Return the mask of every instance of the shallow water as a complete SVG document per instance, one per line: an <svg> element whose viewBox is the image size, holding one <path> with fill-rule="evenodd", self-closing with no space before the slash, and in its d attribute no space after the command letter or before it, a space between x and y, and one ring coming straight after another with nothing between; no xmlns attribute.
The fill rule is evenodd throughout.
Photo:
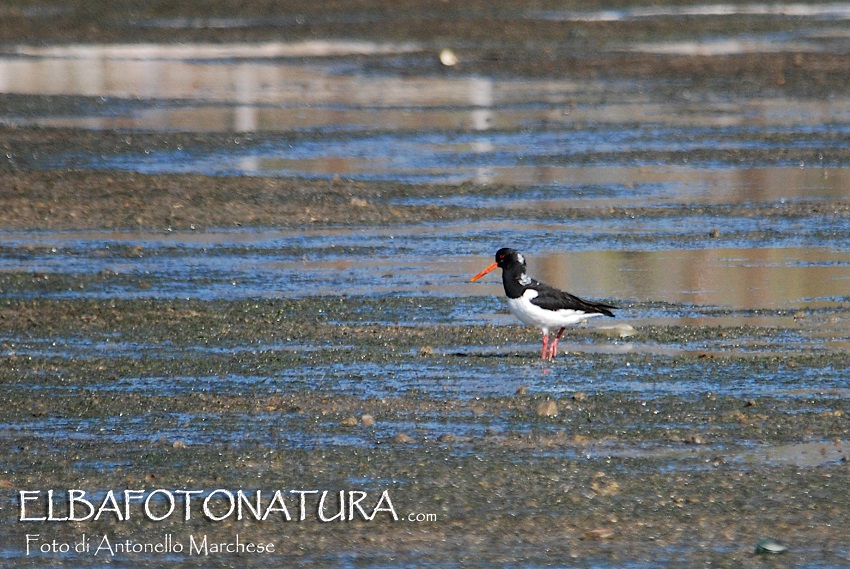
<svg viewBox="0 0 850 569"><path fill-rule="evenodd" d="M735 323L723 310L774 311L761 325L784 326L788 314L812 307L836 311L826 332L751 345L750 351L781 352L783 344L830 350L846 348L848 320L843 310L850 281L850 236L845 216L782 214L785 207L829 205L848 196L849 169L831 159L830 148L850 134L850 105L844 100L730 95L648 79L630 84L598 80L568 80L374 72L361 57L422 58L427 48L416 43L318 42L252 44L19 46L0 57L0 72L8 92L79 97L69 113L49 108L4 120L12 124L153 131L242 132L244 150L187 147L170 151L44 156L44 166L218 175L334 177L403 183L471 183L482 190L424 198L393 197L391 204L460 207L493 212L494 219L375 228L272 229L141 232L0 232L0 274L32 273L32 281L7 283L7 297L217 299L278 298L340 294L365 297L429 296L458 298L459 308L440 320L450 324L512 323L494 299L502 295L498 276L477 284L468 282L499 246L512 245L526 252L531 272L552 285L626 305L619 317L636 328L678 320L692 326ZM692 7L683 12L528 13L528 17L583 19L713 16L715 9ZM609 348L575 345L572 349L676 354L713 347L647 346L637 342ZM799 163L771 155L787 149L812 149L815 161ZM601 208L640 208L641 214L612 219L591 213ZM430 316L392 313L379 320L422 324ZM832 5L808 10L803 17L832 17L846 7ZM281 139L252 143L251 132L282 133ZM773 208L776 216L749 215L747 206ZM655 302L681 310L628 309ZM739 207L733 215L709 213L702 208ZM735 7L735 13L761 13L762 6ZM790 5L770 8L773 17L797 9ZM487 186L508 184L511 190L487 193ZM394 384L419 385L416 373ZM475 384L461 383L460 391L477 392ZM103 351L95 343L75 350ZM622 385L642 385L639 377Z"/></svg>
<svg viewBox="0 0 850 569"><path fill-rule="evenodd" d="M152 234L127 232L0 233L0 243L6 254L0 260L0 273L29 272L43 285L33 294L67 298L84 297L220 298L285 297L343 292L352 295L500 295L501 285L498 276L473 284L468 279L489 262L490 252L482 242L497 243L492 225L485 222L381 229L280 231L259 229ZM843 242L841 227L835 226L836 240L806 237L807 229L794 222L786 229L774 225L774 243L764 246L718 241L724 246L709 248L712 241L685 248L665 248L664 235L687 236L690 220L636 222L632 233L619 232L615 224L594 222L498 224L501 243L524 243L523 249L537 251L529 260L529 271L550 284L591 296L635 302L655 301L741 309L776 308L799 309L809 304L844 300L850 281L850 254ZM723 220L712 225L733 233L753 220ZM695 240L704 239L701 228ZM646 242L635 246L637 237Z"/></svg>
<svg viewBox="0 0 850 569"><path fill-rule="evenodd" d="M493 210L497 220L374 230L280 232L273 229L166 234L1 234L12 255L0 260L0 271L91 274L106 272L149 276L160 284L142 291L107 287L49 291L53 294L223 297L297 295L302 289L331 294L342 284L349 294L498 294L496 285L471 286L463 279L500 245L512 245L527 252L533 268L553 284L592 296L745 308L794 307L844 298L849 279L847 217L783 217L766 220L744 214L704 216L698 206L816 204L845 198L850 177L846 165L832 161L830 150L850 133L850 107L844 99L815 100L776 96L749 99L651 80L629 85L597 80L579 81L407 73L403 75L373 72L358 56L425 57L428 48L414 43L316 42L255 44L18 46L0 57L0 73L6 93L86 97L84 106L2 117L11 124L154 131L218 131L246 133L245 150L184 148L140 154L72 154L44 157L44 166L223 175L334 177L412 183L510 184L515 191L429 198L428 204ZM605 12L528 14L529 18L617 19L748 14L821 19L845 13L846 6L753 5ZM672 206L689 213L618 219L559 220L560 212L581 208ZM811 149L816 160L799 164L770 156L788 148ZM311 133L252 145L250 132ZM145 253L116 259L108 251L117 244L142 247ZM370 256L312 252L330 247L369 248ZM14 255L14 250L30 242L52 247L51 253ZM743 164L730 159L737 151L761 154ZM302 247L296 258L274 253L276 248ZM549 219L525 220L525 212L545 211ZM395 204L420 204L424 198L398 199Z"/></svg>

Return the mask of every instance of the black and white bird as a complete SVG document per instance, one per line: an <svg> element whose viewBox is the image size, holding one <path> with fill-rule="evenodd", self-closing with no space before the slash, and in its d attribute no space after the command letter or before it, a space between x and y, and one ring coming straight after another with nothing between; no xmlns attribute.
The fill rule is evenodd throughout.
<svg viewBox="0 0 850 569"><path fill-rule="evenodd" d="M553 360L557 354L557 344L567 326L581 322L589 318L602 315L615 317L611 310L618 307L602 303L585 300L536 280L527 275L525 259L521 253L511 248L502 248L497 251L493 263L470 279L474 282L498 267L502 269L502 279L510 310L522 323L540 328L543 333L542 356L543 360ZM558 329L557 333L553 340L549 341L549 331Z"/></svg>

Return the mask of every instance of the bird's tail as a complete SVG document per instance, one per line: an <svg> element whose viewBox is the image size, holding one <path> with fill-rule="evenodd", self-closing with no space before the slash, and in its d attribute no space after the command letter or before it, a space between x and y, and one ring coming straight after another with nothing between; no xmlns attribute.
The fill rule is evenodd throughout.
<svg viewBox="0 0 850 569"><path fill-rule="evenodd" d="M598 313L610 317L615 317L615 314L611 311L619 308L613 305L593 301L589 301L582 299L583 303L587 306L589 312Z"/></svg>

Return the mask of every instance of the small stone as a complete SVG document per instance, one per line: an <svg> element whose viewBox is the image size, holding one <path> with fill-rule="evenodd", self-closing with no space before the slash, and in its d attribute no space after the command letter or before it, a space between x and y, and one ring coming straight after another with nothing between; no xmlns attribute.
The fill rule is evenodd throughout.
<svg viewBox="0 0 850 569"><path fill-rule="evenodd" d="M614 325L609 325L597 326L595 330L611 338L627 338L636 335L637 333L634 327L628 324L618 324Z"/></svg>
<svg viewBox="0 0 850 569"><path fill-rule="evenodd" d="M700 445L705 444L705 442L703 438L698 435L693 435L686 439L687 444Z"/></svg>
<svg viewBox="0 0 850 569"><path fill-rule="evenodd" d="M539 403L536 407L536 414L541 417L553 417L557 416L558 412L558 408L556 403L552 400L547 400Z"/></svg>
<svg viewBox="0 0 850 569"><path fill-rule="evenodd" d="M577 402L582 402L586 400L588 395L584 392L577 392L573 394L572 399Z"/></svg>
<svg viewBox="0 0 850 569"><path fill-rule="evenodd" d="M620 490L619 484L615 481L609 480L605 474L601 472L597 472L591 482L591 488L594 493L601 496L609 496L617 494Z"/></svg>
<svg viewBox="0 0 850 569"><path fill-rule="evenodd" d="M755 552L761 554L779 554L787 551L787 547L779 543L775 540L771 538L765 538L758 541L755 547Z"/></svg>
<svg viewBox="0 0 850 569"><path fill-rule="evenodd" d="M373 416L369 414L365 414L360 417L360 422L363 427L371 427L375 424L375 420Z"/></svg>
<svg viewBox="0 0 850 569"><path fill-rule="evenodd" d="M715 228L714 228L709 231L709 237L714 239L719 238L721 234L719 230Z"/></svg>
<svg viewBox="0 0 850 569"><path fill-rule="evenodd" d="M404 433L399 433L393 437L393 442L400 444L407 444L411 443L415 440L408 435Z"/></svg>
<svg viewBox="0 0 850 569"><path fill-rule="evenodd" d="M614 529L603 527L599 527L601 528L596 528L585 531L583 535L585 539L608 539L614 536Z"/></svg>
<svg viewBox="0 0 850 569"><path fill-rule="evenodd" d="M349 427L353 427L357 425L358 423L357 419L354 417L348 417L344 419L340 422L341 427L342 426Z"/></svg>
<svg viewBox="0 0 850 569"><path fill-rule="evenodd" d="M439 59L442 65L449 67L455 66L459 60L456 54L449 48L445 48L441 50L439 55Z"/></svg>
<svg viewBox="0 0 850 569"><path fill-rule="evenodd" d="M450 433L446 433L446 434L441 435L438 439L439 442L448 444L453 443L456 441L456 437Z"/></svg>
<svg viewBox="0 0 850 569"><path fill-rule="evenodd" d="M183 449L188 448L188 445L184 442L179 440L175 440L172 444L173 449Z"/></svg>
<svg viewBox="0 0 850 569"><path fill-rule="evenodd" d="M351 205L355 207L361 207L359 208L367 207L369 206L369 202L367 200L360 198L355 197L350 200Z"/></svg>
<svg viewBox="0 0 850 569"><path fill-rule="evenodd" d="M528 389L527 386L521 386L516 390L515 395L519 396L523 396L527 394Z"/></svg>
<svg viewBox="0 0 850 569"><path fill-rule="evenodd" d="M430 356L434 354L434 350L433 346L423 346L419 349L418 354L420 356Z"/></svg>

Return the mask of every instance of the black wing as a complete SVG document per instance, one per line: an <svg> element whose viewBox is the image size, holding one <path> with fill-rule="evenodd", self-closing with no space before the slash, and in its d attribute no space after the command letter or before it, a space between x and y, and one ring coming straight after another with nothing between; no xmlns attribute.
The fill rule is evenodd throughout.
<svg viewBox="0 0 850 569"><path fill-rule="evenodd" d="M535 281L528 287L537 290L539 294L535 298L531 299L531 303L545 309L552 310L568 309L582 311L586 313L598 313L611 317L615 317L611 310L618 308L615 306L593 301L588 301L540 282Z"/></svg>

